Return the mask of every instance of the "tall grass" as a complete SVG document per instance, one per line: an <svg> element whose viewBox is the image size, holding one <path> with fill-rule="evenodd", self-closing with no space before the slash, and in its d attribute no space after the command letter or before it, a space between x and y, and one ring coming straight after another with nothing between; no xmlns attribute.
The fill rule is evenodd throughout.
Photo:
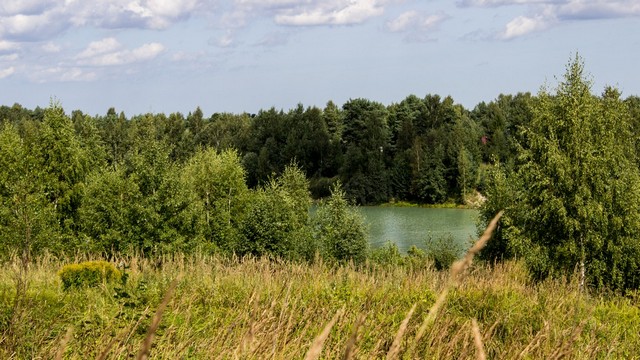
<svg viewBox="0 0 640 360"><path fill-rule="evenodd" d="M124 260L129 264L127 284L63 291L56 273L61 266L70 261L43 257L29 264L26 291L16 300L15 267L3 266L0 270L0 359L66 358L71 359L111 359L132 358L139 355L157 359L281 359L460 358L577 358L634 358L640 348L640 314L637 298L587 295L580 292L576 280L550 280L537 284L530 283L522 263L509 262L491 267L469 263L465 278L452 285L449 274L429 266L361 267L323 263L303 264L256 258L232 259L213 256L195 255L166 257L160 261L136 257ZM432 309L442 291L448 292L437 312ZM427 317L430 322L417 337Z"/></svg>

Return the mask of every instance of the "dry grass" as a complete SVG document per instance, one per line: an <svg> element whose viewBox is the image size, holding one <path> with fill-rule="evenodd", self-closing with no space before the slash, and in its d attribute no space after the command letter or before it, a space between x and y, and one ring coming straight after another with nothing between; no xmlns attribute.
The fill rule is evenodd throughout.
<svg viewBox="0 0 640 360"><path fill-rule="evenodd" d="M50 358L61 352L68 359L119 359L135 357L145 345L145 353L156 359L299 359L308 358L345 359L400 358L406 359L477 358L634 358L640 345L640 315L637 300L618 297L600 297L581 294L575 284L560 280L551 280L535 285L530 284L522 264L511 262L492 267L467 263L452 284L451 273L439 272L428 266L417 268L395 267L388 268L340 266L323 263L301 264L249 258L234 259L198 255L191 257L166 257L160 270L153 260L141 258L124 259L130 264L126 286L80 289L63 293L56 272L62 264L80 259L57 260L45 257L32 262L26 279L29 285L21 299L15 299L15 278L10 265L0 268L0 359ZM22 304L19 315L12 313L17 300ZM170 284L182 273L184 278L174 287ZM9 335L18 340L11 345ZM74 332L67 337L69 327Z"/></svg>
<svg viewBox="0 0 640 360"><path fill-rule="evenodd" d="M331 320L325 327L321 333L315 338L304 360L315 360L319 358L322 352L323 347L326 340L329 335L331 330L336 322L340 316L344 311L344 307L338 311Z"/></svg>
<svg viewBox="0 0 640 360"><path fill-rule="evenodd" d="M171 284L158 308L148 329L141 348L137 356L137 360L146 360L149 356L152 342L161 320L164 311L167 305L173 294L178 283L178 279L175 279Z"/></svg>

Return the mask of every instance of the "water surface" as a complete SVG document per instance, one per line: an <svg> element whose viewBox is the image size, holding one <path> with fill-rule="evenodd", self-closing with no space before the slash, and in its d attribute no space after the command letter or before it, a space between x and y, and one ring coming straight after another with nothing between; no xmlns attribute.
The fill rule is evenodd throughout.
<svg viewBox="0 0 640 360"><path fill-rule="evenodd" d="M430 239L434 239L451 234L453 239L463 244L466 249L471 238L476 239L476 221L479 214L477 210L463 209L452 209L405 207L393 207L364 206L356 208L362 213L369 228L369 241L372 248L382 247L388 241L395 242L401 252L405 252L413 245L423 249L426 247L426 242Z"/></svg>

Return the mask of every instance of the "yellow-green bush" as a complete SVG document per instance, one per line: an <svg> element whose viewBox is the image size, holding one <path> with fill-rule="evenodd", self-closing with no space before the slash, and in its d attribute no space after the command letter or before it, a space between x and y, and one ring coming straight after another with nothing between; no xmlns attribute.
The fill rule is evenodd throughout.
<svg viewBox="0 0 640 360"><path fill-rule="evenodd" d="M63 287L66 290L73 287L91 287L110 282L118 282L122 277L121 272L112 264L106 261L87 261L76 264L69 264L62 267L58 273L61 279Z"/></svg>

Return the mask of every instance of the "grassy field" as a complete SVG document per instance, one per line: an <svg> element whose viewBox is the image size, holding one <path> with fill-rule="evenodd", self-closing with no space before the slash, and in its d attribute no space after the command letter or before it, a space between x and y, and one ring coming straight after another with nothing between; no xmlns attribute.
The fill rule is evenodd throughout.
<svg viewBox="0 0 640 360"><path fill-rule="evenodd" d="M23 273L17 261L0 269L0 359L68 358L73 359L146 357L161 359L228 359L377 358L503 358L508 359L551 358L640 358L640 316L638 297L599 296L580 293L575 281L552 280L531 285L522 264L511 262L491 268L481 265L472 266L458 283L451 285L448 272L438 272L427 264L385 267L371 264L358 268L323 263L301 264L263 259L234 259L201 256L177 257L161 259L126 258L129 266L127 283L63 291L57 272L62 265L71 261L42 257L29 264L27 272ZM445 300L437 310L434 304L441 294Z"/></svg>

